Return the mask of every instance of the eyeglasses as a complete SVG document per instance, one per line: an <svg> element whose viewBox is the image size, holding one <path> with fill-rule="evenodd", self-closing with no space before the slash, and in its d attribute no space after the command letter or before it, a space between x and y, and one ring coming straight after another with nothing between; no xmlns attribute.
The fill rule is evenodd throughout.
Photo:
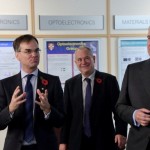
<svg viewBox="0 0 150 150"><path fill-rule="evenodd" d="M30 49L26 49L23 51L19 50L21 51L17 51L19 52L26 53L24 54L31 55L34 51L34 53L39 54L40 51L42 51L38 48L34 50Z"/></svg>

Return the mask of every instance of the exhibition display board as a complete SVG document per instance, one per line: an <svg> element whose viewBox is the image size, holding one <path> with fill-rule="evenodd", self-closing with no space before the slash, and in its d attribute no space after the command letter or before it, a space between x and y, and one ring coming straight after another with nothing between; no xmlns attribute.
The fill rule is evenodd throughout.
<svg viewBox="0 0 150 150"><path fill-rule="evenodd" d="M0 74L0 79L2 79L13 75L19 72L20 70L20 64L18 60L17 60L15 56L15 52L14 52L12 44L13 44L13 40L12 39L10 40L6 39L8 40L3 40L5 39L1 40L0 41L0 71L1 69Z"/></svg>
<svg viewBox="0 0 150 150"><path fill-rule="evenodd" d="M124 75L126 68L129 64L137 62L142 61L149 58L149 56L147 50L147 39L143 38L120 38L118 41L118 69L119 85L121 86Z"/></svg>
<svg viewBox="0 0 150 150"><path fill-rule="evenodd" d="M62 84L64 84L66 80L78 74L79 72L75 64L75 58L74 53L77 47L84 45L85 46L89 47L93 50L93 54L94 54L96 58L95 67L97 70L99 67L99 61L98 54L100 51L100 41L97 39L57 39L48 39L46 40L45 41L45 60L44 58L45 64L45 70L47 73L59 76Z"/></svg>

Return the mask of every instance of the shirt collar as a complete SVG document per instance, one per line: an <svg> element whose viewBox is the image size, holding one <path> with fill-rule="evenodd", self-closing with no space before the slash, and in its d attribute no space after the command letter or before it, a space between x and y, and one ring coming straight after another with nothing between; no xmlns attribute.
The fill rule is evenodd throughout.
<svg viewBox="0 0 150 150"><path fill-rule="evenodd" d="M27 73L22 70L21 71L21 76L22 80L27 74L28 76L28 73ZM32 74L37 77L38 73L38 69L37 69L31 73L30 74Z"/></svg>
<svg viewBox="0 0 150 150"><path fill-rule="evenodd" d="M94 68L94 72L89 76L88 76L89 79L94 80L96 70ZM88 77L85 77L82 75L82 81L84 81L84 79Z"/></svg>

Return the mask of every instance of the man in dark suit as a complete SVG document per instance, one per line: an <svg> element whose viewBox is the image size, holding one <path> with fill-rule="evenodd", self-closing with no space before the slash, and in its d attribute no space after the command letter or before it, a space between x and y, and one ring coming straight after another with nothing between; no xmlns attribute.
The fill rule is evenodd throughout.
<svg viewBox="0 0 150 150"><path fill-rule="evenodd" d="M11 149L18 150L58 150L58 144L56 136L54 131L54 127L58 128L62 126L64 118L63 101L63 93L60 82L59 77L50 75L42 72L37 68L39 61L40 55L40 51L37 39L33 36L28 34L27 35L23 35L19 37L14 41L13 45L15 52L16 58L20 61L21 65L21 71L17 74L13 76L4 79L0 81L0 129L2 130L8 127L8 129L3 150L13 150ZM29 74L31 75L30 84L31 85L29 90L32 91L31 97L32 103L31 101L32 107L31 113L26 111L29 103L28 98L28 92L25 92L25 87L27 83L27 77ZM31 124L30 131L26 129L29 124ZM28 141L27 138L29 134L33 136ZM31 121L29 119L29 115L33 116ZM25 134L26 130L28 133L25 139Z"/></svg>
<svg viewBox="0 0 150 150"><path fill-rule="evenodd" d="M126 140L127 124L120 119L117 115L115 109L115 105L119 95L119 89L117 81L115 77L109 74L100 72L94 69L95 57L92 52L90 48L84 46L80 46L82 47L77 48L75 54L75 62L77 66L81 73L72 78L67 80L65 84L64 95L65 106L66 116L65 122L62 128L59 150L110 150L108 149L114 150L123 149L125 148ZM86 134L85 130L88 124L87 122L85 125L85 118L86 94L86 89L87 85L86 78L91 79L91 94L92 92L90 110L88 114L89 120L89 128L90 134ZM112 111L113 112L115 123L115 127L114 125L112 115Z"/></svg>
<svg viewBox="0 0 150 150"><path fill-rule="evenodd" d="M122 87L118 102L117 103L116 108L119 115L122 119L131 125L131 127L129 133L127 144L127 150L150 150L150 59L144 61L128 65L128 66L125 73L122 85ZM149 27L147 39L148 37L147 46L148 52L150 55L150 29Z"/></svg>

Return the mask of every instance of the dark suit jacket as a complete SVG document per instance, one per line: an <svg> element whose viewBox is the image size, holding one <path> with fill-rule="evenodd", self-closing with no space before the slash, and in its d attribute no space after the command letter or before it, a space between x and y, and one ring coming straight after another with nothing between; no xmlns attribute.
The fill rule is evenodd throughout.
<svg viewBox="0 0 150 150"><path fill-rule="evenodd" d="M58 145L55 133L54 132L53 127L60 127L63 123L64 116L63 103L63 92L61 86L60 81L58 77L46 74L39 71L38 73L37 88L41 90L43 89L47 89L48 91L48 100L51 105L51 111L49 119L47 120L44 119L44 114L43 112L37 104L35 104L34 119L34 129L35 137L37 142L38 150L56 150L58 149ZM24 131L24 125L25 111L24 102L14 113L13 119L10 118L9 109L8 111L8 106L11 100L13 93L15 89L18 85L22 88L21 75L21 73L18 74L13 76L2 80L0 82L0 130L2 130L8 127L8 131L6 137L4 146L4 150L10 150L14 149L16 150L20 150L23 141ZM48 81L48 85L45 85L42 80L43 79L44 79ZM38 100L38 95L36 95L36 100Z"/></svg>
<svg viewBox="0 0 150 150"><path fill-rule="evenodd" d="M92 104L90 112L90 120L92 131L92 137L93 149L91 150L108 150L111 146L111 150L116 150L116 147L114 141L115 134L119 134L126 135L126 131L127 127L126 123L119 119L115 111L115 105L119 95L119 89L117 81L115 77L111 75L97 71L96 72L94 82L94 86L92 100ZM61 143L65 143L69 145L69 150L80 150L80 147L83 130L83 106L82 83L82 78L81 74L78 75L66 81L65 85L64 96L66 114L66 118L65 123L62 129L61 139ZM114 116L116 128L114 126L112 116L112 111L114 114Z"/></svg>
<svg viewBox="0 0 150 150"><path fill-rule="evenodd" d="M129 65L128 66L123 80L122 87L119 99L117 105L116 104L117 111L120 116L123 120L127 122L131 125L131 130L130 128L127 144L127 150L146 150L146 147L150 139L150 125L146 127L141 127L143 126L137 127L135 126L133 120L133 113L136 109L145 108L150 110L150 59L148 59L148 60Z"/></svg>

